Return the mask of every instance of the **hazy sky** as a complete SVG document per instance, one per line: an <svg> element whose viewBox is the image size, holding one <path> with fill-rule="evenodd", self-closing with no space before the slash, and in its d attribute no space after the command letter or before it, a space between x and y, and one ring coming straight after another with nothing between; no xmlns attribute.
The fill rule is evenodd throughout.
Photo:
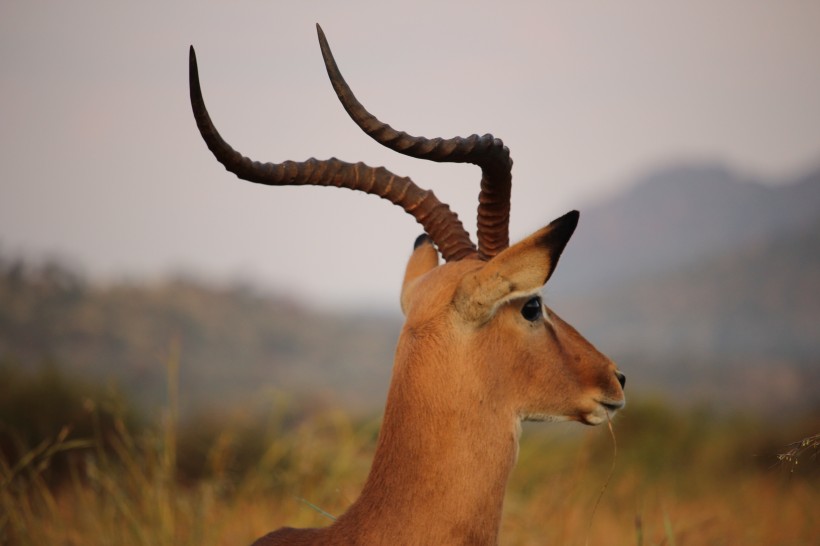
<svg viewBox="0 0 820 546"><path fill-rule="evenodd" d="M510 146L514 160L511 235L517 240L573 207L582 209L652 167L682 160L718 160L760 176L783 178L820 163L820 2L808 1L441 2L422 0L407 3L340 1L247 2L52 2L3 0L0 17L0 254L67 257L87 273L112 277L182 271L219 279L243 277L321 305L364 304L396 307L404 262L421 228L401 210L377 198L332 188L267 188L239 181L215 162L198 135L187 99L187 45L196 46L205 98L218 129L233 146L257 160L336 158L383 166L437 192L473 231L480 170L473 166L436 164L407 158L381 148L357 129L336 100L323 67L313 24L321 22L345 77L368 109L397 128L428 137L491 132Z"/></svg>

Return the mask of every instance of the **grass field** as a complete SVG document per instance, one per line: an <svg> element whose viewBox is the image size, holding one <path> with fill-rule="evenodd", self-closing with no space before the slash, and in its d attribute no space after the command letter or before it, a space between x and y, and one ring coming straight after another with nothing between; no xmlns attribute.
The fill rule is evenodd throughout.
<svg viewBox="0 0 820 546"><path fill-rule="evenodd" d="M67 396L64 403L76 405L56 412L67 420L52 433L35 439L11 428L9 417L3 419L4 456L0 460L0 543L7 545L243 545L277 526L326 526L354 500L368 470L378 432L379 418L357 419L337 410L303 411L284 401L261 413L192 417L179 424L171 403L158 423L141 424L111 400ZM820 543L820 475L816 445L807 447L793 466L777 460L790 442L812 434L820 427L817 414L783 425L717 414L706 409L675 410L660 402L638 401L630 404L614 422L614 440L607 427L588 428L573 423L527 425L524 430L519 459L508 488L501 537L503 545L815 545ZM27 410L36 421L37 403Z"/></svg>

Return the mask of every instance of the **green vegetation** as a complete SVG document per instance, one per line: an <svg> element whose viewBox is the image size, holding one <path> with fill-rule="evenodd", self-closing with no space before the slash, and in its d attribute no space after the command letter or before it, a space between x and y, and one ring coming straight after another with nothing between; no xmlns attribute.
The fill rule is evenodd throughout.
<svg viewBox="0 0 820 546"><path fill-rule="evenodd" d="M378 419L357 419L337 410L300 407L282 397L270 397L268 410L260 413L203 414L176 421L174 387L178 357L172 351L167 368L170 393L160 422L150 423L136 417L122 395L63 377L52 367L30 375L5 365L0 386L2 442L15 448L0 457L0 543L11 545L59 544L76 545L244 544L280 525L312 526L329 524L328 514L339 515L356 496L368 469L378 431ZM767 425L751 418L722 416L705 409L677 411L660 401L632 402L614 424L617 454L607 427L588 428L573 424L552 425L536 424L525 426L518 463L508 488L501 544L607 544L813 544L820 531L814 511L820 498L820 464L808 457L795 467L782 466L777 457L789 443L820 427L820 416L815 414L785 427Z"/></svg>

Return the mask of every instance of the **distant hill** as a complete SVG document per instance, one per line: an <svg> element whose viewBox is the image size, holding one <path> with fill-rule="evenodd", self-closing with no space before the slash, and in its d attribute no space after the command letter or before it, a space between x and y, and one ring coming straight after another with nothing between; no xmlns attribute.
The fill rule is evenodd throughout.
<svg viewBox="0 0 820 546"><path fill-rule="evenodd" d="M657 387L686 399L724 400L734 407L748 403L784 410L819 406L816 393L820 392L820 170L780 187L764 186L717 167L688 167L659 172L643 180L630 191L587 212L560 265L567 273L547 289L548 299L556 309L634 376L633 385Z"/></svg>
<svg viewBox="0 0 820 546"><path fill-rule="evenodd" d="M621 364L633 393L653 388L686 404L705 400L731 409L743 408L784 418L794 411L820 407L816 398L820 388L820 170L785 185L767 186L716 166L688 166L659 171L637 182L630 191L582 212L581 223L546 291L548 304ZM266 392L290 393L307 405L326 400L369 411L384 404L401 319L395 315L321 313L247 286L212 286L189 279L103 286L89 283L59 264L33 266L0 257L0 364L32 368L51 361L68 371L116 383L149 409L164 404L169 346L177 339L182 350L180 392L184 410L200 406L247 407L270 400Z"/></svg>
<svg viewBox="0 0 820 546"><path fill-rule="evenodd" d="M313 312L285 299L262 294L247 286L219 287L205 285L189 279L150 284L102 286L89 285L71 271L57 264L34 267L18 262L0 262L0 363L33 368L52 361L68 372L99 380L113 381L147 408L165 405L169 354L172 342L178 342L181 350L180 392L183 409L207 406L249 405L269 392L291 393L300 398L329 399L353 408L368 409L381 405L386 392L396 342L401 324L397 317L369 315L337 316Z"/></svg>
<svg viewBox="0 0 820 546"><path fill-rule="evenodd" d="M746 402L784 409L820 407L817 395L820 391L820 227L819 223L799 233L786 234L727 253L690 264L675 271L620 284L616 288L590 292L585 296L550 298L561 313L600 347L614 357L636 380L633 384L642 386L653 385L689 398L730 399L730 405L737 406Z"/></svg>
<svg viewBox="0 0 820 546"><path fill-rule="evenodd" d="M639 179L628 191L600 204L583 210L578 228L562 259L562 266L556 274L553 288L560 294L575 294L675 269L725 250L730 251L781 234L803 231L820 220L820 168L787 183L763 185L760 180L747 178L721 165L684 165L657 170Z"/></svg>
<svg viewBox="0 0 820 546"><path fill-rule="evenodd" d="M820 366L820 222L805 231L779 236L726 253L689 264L672 272L646 277L619 285L615 290L590 291L586 296L564 297L556 295L590 334L612 349L620 352L633 351L639 346L641 352L655 356L673 353L685 353L693 357L728 355L755 357L786 357L798 359L816 359Z"/></svg>

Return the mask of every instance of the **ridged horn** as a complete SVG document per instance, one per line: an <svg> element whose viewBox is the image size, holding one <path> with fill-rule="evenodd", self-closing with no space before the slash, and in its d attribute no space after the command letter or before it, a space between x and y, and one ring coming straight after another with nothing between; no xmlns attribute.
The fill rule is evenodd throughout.
<svg viewBox="0 0 820 546"><path fill-rule="evenodd" d="M438 248L446 261L478 256L475 248L457 215L437 199L433 192L419 188L410 178L397 176L383 167L374 168L361 163L352 164L333 158L326 160L309 159L303 162L285 161L281 163L262 163L251 160L233 149L220 135L213 124L204 104L199 79L195 51L191 45L189 56L189 80L191 105L198 128L210 151L227 170L243 180L271 186L288 185L312 185L341 187L377 195L401 207L421 224Z"/></svg>
<svg viewBox="0 0 820 546"><path fill-rule="evenodd" d="M417 137L394 129L368 112L356 98L340 72L321 27L317 23L317 30L324 62L333 87L339 99L350 116L362 130L379 143L392 150L412 157L439 162L471 163L481 167L482 173L477 219L478 251L481 259L490 259L509 246L509 223L512 161L509 150L502 141L488 134L482 136L456 137L450 139Z"/></svg>

